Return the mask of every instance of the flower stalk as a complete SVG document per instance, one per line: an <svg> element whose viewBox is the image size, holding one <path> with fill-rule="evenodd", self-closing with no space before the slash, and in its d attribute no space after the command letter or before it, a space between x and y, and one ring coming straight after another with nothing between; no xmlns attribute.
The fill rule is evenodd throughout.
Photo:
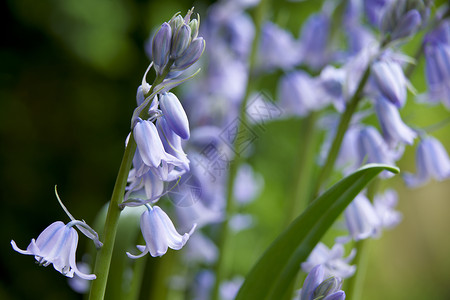
<svg viewBox="0 0 450 300"><path fill-rule="evenodd" d="M136 148L136 142L131 134L130 138L126 147L119 170L110 203L108 209L103 236L103 246L97 255L94 271L98 278L92 282L89 299L96 300L104 299L112 254L121 210L118 205L122 202L129 173Z"/></svg>

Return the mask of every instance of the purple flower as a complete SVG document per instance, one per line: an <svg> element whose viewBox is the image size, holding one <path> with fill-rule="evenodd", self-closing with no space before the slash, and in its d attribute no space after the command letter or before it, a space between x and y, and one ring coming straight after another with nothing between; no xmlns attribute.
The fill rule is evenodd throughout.
<svg viewBox="0 0 450 300"><path fill-rule="evenodd" d="M359 165L366 163L380 163L392 165L395 165L395 161L400 158L399 157L402 152L402 147L400 150L394 149L390 149L380 134L373 126L368 126L361 129L357 141L357 149ZM392 174L387 172L383 172L380 174L384 177L392 177Z"/></svg>
<svg viewBox="0 0 450 300"><path fill-rule="evenodd" d="M161 25L161 27L155 35L152 42L152 57L155 69L158 75L162 74L165 67L168 62L170 53L172 36L172 30L169 24L166 22Z"/></svg>
<svg viewBox="0 0 450 300"><path fill-rule="evenodd" d="M179 58L182 54L188 47L191 41L191 28L186 24L182 24L181 27L177 28L173 35L172 45L171 52L171 58L175 59Z"/></svg>
<svg viewBox="0 0 450 300"><path fill-rule="evenodd" d="M383 97L378 97L375 102L375 110L383 133L383 137L390 146L396 146L399 142L408 144L412 145L417 134L404 123L401 119L400 115L396 106L387 100Z"/></svg>
<svg viewBox="0 0 450 300"><path fill-rule="evenodd" d="M359 194L347 207L344 212L346 225L350 235L355 241L361 240L370 237L378 237L381 231L381 223L379 217L376 212L370 201L363 194Z"/></svg>
<svg viewBox="0 0 450 300"><path fill-rule="evenodd" d="M313 268L319 264L323 266L324 272L326 276L334 276L342 278L347 278L353 275L357 268L348 264L354 257L356 253L353 250L347 258L343 258L344 252L344 248L342 244L337 243L330 249L325 245L323 243L319 242L308 257L307 261L301 264L302 270L306 272L310 272Z"/></svg>
<svg viewBox="0 0 450 300"><path fill-rule="evenodd" d="M392 103L399 108L404 106L406 99L406 86L407 80L405 77L401 67L399 63L393 61L385 60L377 60L372 66L372 77L376 87L377 87L380 94Z"/></svg>
<svg viewBox="0 0 450 300"><path fill-rule="evenodd" d="M420 27L423 18L426 18L427 14L427 8L421 0L397 0L391 2L390 5L386 7L381 20L380 27L382 34L389 36L389 40L393 40L407 37L415 33Z"/></svg>
<svg viewBox="0 0 450 300"><path fill-rule="evenodd" d="M220 288L220 293L221 299L226 300L231 300L235 299L238 292L244 281L244 277L237 276L230 280L221 283Z"/></svg>
<svg viewBox="0 0 450 300"><path fill-rule="evenodd" d="M417 187L426 183L429 179L433 178L439 181L445 180L450 177L450 159L445 149L439 141L431 136L423 137L417 147L416 154L416 168L417 172L415 175L411 174L404 174L404 180L409 187Z"/></svg>
<svg viewBox="0 0 450 300"><path fill-rule="evenodd" d="M299 63L299 54L297 44L291 33L286 31L275 24L267 21L263 26L262 31L261 43L259 49L259 60L262 66L269 69L276 68L288 69L293 67Z"/></svg>
<svg viewBox="0 0 450 300"><path fill-rule="evenodd" d="M374 25L378 27L381 22L381 19L386 9L389 5L391 3L396 1L394 0L365 0L364 3L365 12L369 21Z"/></svg>
<svg viewBox="0 0 450 300"><path fill-rule="evenodd" d="M134 166L137 171L137 176L141 176L152 169L157 174L158 174L161 180L166 181L171 181L175 179L179 176L178 171L175 175L171 172L180 168L183 168L184 162L172 155L166 152L156 127L152 122L139 119L134 128L133 132L137 145L137 150L133 162Z"/></svg>
<svg viewBox="0 0 450 300"><path fill-rule="evenodd" d="M310 111L317 110L324 107L327 103L324 103L324 98L318 92L321 88L319 82L309 76L306 72L300 71L293 71L282 77L279 84L278 93L281 105L283 109L293 115L303 116L307 115Z"/></svg>
<svg viewBox="0 0 450 300"><path fill-rule="evenodd" d="M301 62L309 66L314 69L318 69L324 66L328 60L327 46L329 34L330 22L329 17L324 13L318 13L310 16L303 25L301 32L300 44Z"/></svg>
<svg viewBox="0 0 450 300"><path fill-rule="evenodd" d="M218 254L218 249L216 245L207 237L200 232L195 233L197 234L191 236L189 242L186 247L185 257L186 263L190 264L193 262L204 264L213 264L217 260Z"/></svg>
<svg viewBox="0 0 450 300"><path fill-rule="evenodd" d="M319 264L310 270L310 271L304 282L303 286L300 292L300 297L294 299L301 300L312 300L316 299L329 300L345 300L345 293L341 290L342 282L341 278L334 277L326 278L324 269L323 265Z"/></svg>
<svg viewBox="0 0 450 300"><path fill-rule="evenodd" d="M426 72L426 76L428 87L428 97L431 102L435 102L442 101L445 106L450 109L450 32L450 22L443 22L443 24L436 30L427 35L425 43Z"/></svg>
<svg viewBox="0 0 450 300"><path fill-rule="evenodd" d="M414 9L407 12L399 21L399 22L395 28L392 32L391 39L393 40L408 37L412 35L417 31L420 26L422 22L422 18L419 12L420 11L418 11Z"/></svg>
<svg viewBox="0 0 450 300"><path fill-rule="evenodd" d="M128 252L127 253L128 257L135 259L142 257L149 252L153 257L165 255L169 247L175 250L180 250L186 243L196 226L195 223L189 233L185 233L184 235L180 235L176 230L172 222L167 214L162 209L157 206L150 207L149 205L146 205L148 209L141 215L141 222L140 220L141 229L146 245L137 245L137 247L142 253L138 255L134 255Z"/></svg>
<svg viewBox="0 0 450 300"><path fill-rule="evenodd" d="M162 95L159 100L161 109L166 120L170 128L179 136L184 139L188 139L190 135L189 128L189 124L188 119L183 107L178 99L175 94L169 92Z"/></svg>
<svg viewBox="0 0 450 300"><path fill-rule="evenodd" d="M129 184L126 188L127 191L124 197L124 203L135 203L137 204L149 202L157 202L164 194L164 182L156 175L153 172L149 171L140 176L137 175L137 169L132 169L129 174L128 179Z"/></svg>
<svg viewBox="0 0 450 300"><path fill-rule="evenodd" d="M261 191L264 184L264 178L259 174L254 172L251 166L247 164L242 164L239 169L235 181L233 193L237 201L242 204L247 203L255 199Z"/></svg>
<svg viewBox="0 0 450 300"><path fill-rule="evenodd" d="M375 195L374 200L373 206L378 217L381 225L383 228L390 229L396 226L401 222L402 218L402 214L394 209L397 205L398 199L397 193L392 189L388 189L383 194L379 194Z"/></svg>
<svg viewBox="0 0 450 300"><path fill-rule="evenodd" d="M178 59L176 59L174 63L173 70L178 71L184 70L185 69L189 67L199 60L205 48L205 41L202 37L198 37L193 40L190 44L189 48L188 48L180 55Z"/></svg>
<svg viewBox="0 0 450 300"><path fill-rule="evenodd" d="M78 232L72 227L75 225L82 225L80 221L72 221L65 225L61 220L53 223L49 226L38 236L37 240L33 239L25 251L18 248L14 240L11 240L11 244L14 250L22 254L29 255L33 255L39 264L45 266L45 267L52 263L56 270L65 276L69 277L73 277L74 273L83 279L92 280L97 277L93 274L85 274L78 270L76 263L76 251L78 240Z"/></svg>

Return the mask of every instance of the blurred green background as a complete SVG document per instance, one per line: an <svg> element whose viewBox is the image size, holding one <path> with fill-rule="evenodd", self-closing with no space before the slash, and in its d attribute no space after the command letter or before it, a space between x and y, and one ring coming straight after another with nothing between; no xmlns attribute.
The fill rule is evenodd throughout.
<svg viewBox="0 0 450 300"><path fill-rule="evenodd" d="M129 128L129 119L135 105L135 91L150 60L145 55L144 45L154 27L168 19L177 11L185 12L194 5L203 18L211 1L187 1L75 0L54 1L10 0L2 2L0 10L3 22L0 52L0 171L2 208L0 212L1 237L0 258L0 299L77 299L81 297L70 289L65 278L51 267L38 267L31 258L14 253L9 243L13 238L22 249L47 226L57 220L68 221L54 197L53 187L56 183L61 197L74 216L92 223L99 209L109 200ZM433 183L416 190L406 189L398 176L390 181L400 193L399 209L404 215L404 220L395 230L384 233L381 239L370 242L371 255L363 299L450 299L450 217L450 182ZM245 273L282 228L285 199L292 184L295 170L292 163L301 144L298 133L302 122L291 120L270 124L256 142L257 151L250 162L265 178L266 186L264 192L248 209L256 214L257 228L239 233L233 238L228 272ZM319 9L321 0L294 3L275 1L269 17L288 26L297 37L299 25L307 15ZM427 127L450 117L450 113L441 105L426 109L409 101L401 115L411 124ZM407 146L405 156L399 164L401 170L414 171L414 149ZM450 127L446 124L432 133L450 150ZM413 76L413 84L422 93L425 89L422 60ZM78 259L87 245L87 239L80 238ZM414 44L408 53L413 53Z"/></svg>

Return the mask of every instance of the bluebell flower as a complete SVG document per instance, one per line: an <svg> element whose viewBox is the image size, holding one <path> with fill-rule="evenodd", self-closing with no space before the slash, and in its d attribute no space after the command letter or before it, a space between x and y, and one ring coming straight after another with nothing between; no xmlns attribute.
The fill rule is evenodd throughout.
<svg viewBox="0 0 450 300"><path fill-rule="evenodd" d="M261 191L264 184L264 178L259 174L254 172L253 168L247 164L242 164L239 168L237 173L233 190L233 194L236 199L238 203L245 204L243 203L248 203L253 200L258 196Z"/></svg>
<svg viewBox="0 0 450 300"><path fill-rule="evenodd" d="M417 134L405 124L402 120L398 111L397 107L389 101L382 97L378 97L375 101L375 110L382 130L383 136L386 141L391 147L395 147L399 143L404 143L412 145Z"/></svg>
<svg viewBox="0 0 450 300"><path fill-rule="evenodd" d="M367 0L365 1L364 2L364 7L365 13L369 22L378 27L380 25L382 17L389 4L395 2L395 0Z"/></svg>
<svg viewBox="0 0 450 300"><path fill-rule="evenodd" d="M169 60L170 52L171 48L172 32L171 26L166 22L161 25L161 26L155 35L152 41L152 58L154 65L156 71L158 75L161 75Z"/></svg>
<svg viewBox="0 0 450 300"><path fill-rule="evenodd" d="M270 22L266 22L263 26L262 31L261 42L259 48L259 62L263 68L269 69L276 68L289 69L298 64L300 60L297 42L294 38L291 33Z"/></svg>
<svg viewBox="0 0 450 300"><path fill-rule="evenodd" d="M325 65L329 59L328 49L327 46L330 28L330 23L329 16L324 13L318 13L310 16L305 22L301 30L300 41L300 50L301 62L315 70L319 69Z"/></svg>
<svg viewBox="0 0 450 300"><path fill-rule="evenodd" d="M164 117L172 131L176 133L179 136L184 139L188 139L190 135L189 128L189 124L188 119L183 107L178 99L175 94L169 92L162 95L159 100L160 106Z"/></svg>
<svg viewBox="0 0 450 300"><path fill-rule="evenodd" d="M345 293L341 289L342 284L342 280L338 277L331 277L327 278L323 265L319 264L311 269L309 273L304 282L302 289L300 290L299 297L293 299L300 300L313 300L317 299L328 300L345 300Z"/></svg>
<svg viewBox="0 0 450 300"><path fill-rule="evenodd" d="M425 41L426 74L426 78L428 86L428 91L427 100L431 102L436 102L441 101L446 107L450 109L450 21L445 21L438 28L427 35Z"/></svg>
<svg viewBox="0 0 450 300"><path fill-rule="evenodd" d="M178 71L180 71L185 69L189 67L199 60L205 48L205 41L202 37L198 37L193 40L192 41L187 49L180 55L178 59L176 59L173 66L173 70Z"/></svg>
<svg viewBox="0 0 450 300"><path fill-rule="evenodd" d="M359 163L357 164L361 165L364 163L381 163L391 165L395 165L395 161L399 159L403 149L400 144L399 148L393 149L389 148L387 144L384 140L380 134L373 126L368 126L361 129L357 141L357 150ZM390 177L393 175L387 172L383 172L380 174L384 177Z"/></svg>
<svg viewBox="0 0 450 300"><path fill-rule="evenodd" d="M193 262L203 264L213 264L217 260L218 254L218 249L214 242L200 232L199 231L195 235L190 236L189 242L186 246L186 250L183 258L185 259L187 264L192 264Z"/></svg>
<svg viewBox="0 0 450 300"><path fill-rule="evenodd" d="M356 270L356 266L349 265L349 263L355 256L356 252L353 250L348 257L344 258L344 249L343 244L337 243L330 249L325 245L323 243L319 242L310 254L306 262L302 263L301 267L304 272L310 272L314 267L318 265L322 265L324 270L325 276L334 276L342 278L347 278L353 275Z"/></svg>
<svg viewBox="0 0 450 300"><path fill-rule="evenodd" d="M338 112L343 112L345 108L345 104L344 91L346 75L344 69L339 69L330 65L327 66L321 71L319 79L320 88L318 94L321 94L324 103L332 103ZM319 93L322 89L323 93Z"/></svg>
<svg viewBox="0 0 450 300"><path fill-rule="evenodd" d="M417 187L423 185L432 178L441 181L450 178L450 160L446 150L438 140L430 136L426 136L421 139L417 147L416 154L416 174L404 174L404 180L409 187Z"/></svg>
<svg viewBox="0 0 450 300"><path fill-rule="evenodd" d="M138 255L134 255L128 252L127 253L128 257L135 259L142 257L148 253L152 256L155 257L164 255L167 251L169 247L175 250L180 250L185 245L196 226L195 223L189 233L185 233L184 235L180 235L176 230L172 222L167 214L162 209L157 206L152 206L146 205L148 209L141 215L140 223L142 234L147 245L137 245L137 247L142 253Z"/></svg>
<svg viewBox="0 0 450 300"><path fill-rule="evenodd" d="M310 111L314 111L324 107L327 103L324 101L327 100L317 90L321 90L320 81L316 80L303 71L293 71L282 77L279 83L278 92L279 102L285 112L286 111L289 115L306 116Z"/></svg>
<svg viewBox="0 0 450 300"><path fill-rule="evenodd" d="M389 189L384 192L376 195L375 195L374 199L373 206L378 217L381 225L383 229L392 229L400 223L402 219L402 214L394 209L396 208L398 201L398 196L395 190Z"/></svg>
<svg viewBox="0 0 450 300"><path fill-rule="evenodd" d="M404 75L403 71L400 64L394 61L388 60L379 60L372 64L372 77L376 87L381 95L392 103L399 108L403 107L406 101L406 95L407 80Z"/></svg>
<svg viewBox="0 0 450 300"><path fill-rule="evenodd" d="M238 292L244 281L244 278L240 276L235 276L232 280L228 280L220 284L220 298L224 300L231 300L235 299Z"/></svg>
<svg viewBox="0 0 450 300"><path fill-rule="evenodd" d="M379 217L376 212L373 206L367 197L362 194L358 194L352 202L348 206L345 210L344 213L346 225L349 232L351 238L356 241L368 238L369 237L379 237L381 230L381 223Z"/></svg>
<svg viewBox="0 0 450 300"><path fill-rule="evenodd" d="M350 55L355 55L363 49L368 45L375 45L377 42L375 37L371 31L363 26L356 24L351 24L346 26L345 32L348 40L348 51Z"/></svg>
<svg viewBox="0 0 450 300"><path fill-rule="evenodd" d="M389 37L389 40L394 40L407 37L414 34L419 28L422 22L423 18L425 18L427 14L427 9L422 0L397 0L392 2L386 7L382 17L380 25L381 33Z"/></svg>
<svg viewBox="0 0 450 300"><path fill-rule="evenodd" d="M179 174L170 176L172 171L184 166L184 162L172 155L166 152L157 129L155 125L150 121L139 119L134 128L133 133L137 145L137 149L134 161L134 165L138 172L137 176L140 176L149 171L152 170L159 175L160 179L164 181L171 181L177 178Z"/></svg>
<svg viewBox="0 0 450 300"><path fill-rule="evenodd" d="M184 51L188 48L191 41L191 28L189 25L185 24L180 24L182 25L177 28L176 28L172 38L172 43L171 47L170 56L171 58L176 59L180 57ZM198 31L198 26L197 28L197 33Z"/></svg>
<svg viewBox="0 0 450 300"><path fill-rule="evenodd" d="M79 221L72 221L65 225L62 221L57 221L48 226L38 237L37 240L33 239L25 251L17 247L16 243L12 239L11 244L14 250L22 254L34 256L39 265L47 266L53 264L55 270L68 277L73 277L75 272L81 279L92 280L97 277L93 274L84 274L77 268L76 261L76 250L78 242L78 232L72 227L78 225L85 226Z"/></svg>
<svg viewBox="0 0 450 300"><path fill-rule="evenodd" d="M138 169L134 168L130 170L128 178L129 185L126 187L126 191L124 198L124 206L137 206L142 205L148 202L156 203L164 194L164 182L156 175L152 171L148 171L143 174L138 176L137 170Z"/></svg>
<svg viewBox="0 0 450 300"><path fill-rule="evenodd" d="M205 42L203 38L198 36L199 26L199 19L190 20L193 10L189 10L184 18L178 13L173 16L169 22L163 23L152 39L151 50L151 54L154 67L158 76L162 75L166 67L170 64L170 68L166 77L169 78L177 77L181 72L195 63L201 56L205 47Z"/></svg>
<svg viewBox="0 0 450 300"><path fill-rule="evenodd" d="M165 117L163 116L157 119L156 125L159 134L162 138L162 142L165 150L168 154L170 154L179 159L183 166L182 169L183 173L190 169L189 164L190 162L187 156L182 147L182 142L181 137L174 132L168 124Z"/></svg>

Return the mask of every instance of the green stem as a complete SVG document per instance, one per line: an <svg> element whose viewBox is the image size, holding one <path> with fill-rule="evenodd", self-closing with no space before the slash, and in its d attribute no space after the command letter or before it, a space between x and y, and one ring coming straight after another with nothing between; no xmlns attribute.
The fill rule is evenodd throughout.
<svg viewBox="0 0 450 300"><path fill-rule="evenodd" d="M244 158L239 155L241 152L241 144L238 142L244 138L241 136L234 141L233 145L236 155L235 160L230 164L229 175L228 174L225 219L220 226L220 235L218 241L218 246L219 252L218 259L215 265L215 270L216 278L212 293L212 299L215 300L219 299L219 291L220 283L225 279L225 254L227 253L226 249L230 233L228 223L228 218L235 212L235 206L233 192L235 181L240 164L243 162ZM268 4L268 0L261 0L255 11L255 37L253 41L248 70L247 88L240 107L239 118L240 123L238 125L237 134L240 135L245 132L245 128L248 128L248 123L246 111L247 104L255 79L254 68L255 70L258 49L260 40L262 23L266 13Z"/></svg>
<svg viewBox="0 0 450 300"><path fill-rule="evenodd" d="M293 192L292 197L289 197L289 202L287 206L288 210L285 215L289 217L286 218L287 225L305 209L310 198L311 188L311 182L315 164L315 158L314 158L319 135L316 129L316 124L319 114L318 112L311 112L303 121L302 125L301 140L299 147L299 154L297 157L298 162L295 168L297 172L293 186Z"/></svg>
<svg viewBox="0 0 450 300"><path fill-rule="evenodd" d="M103 234L104 244L97 255L94 272L97 277L93 282L91 287L89 300L99 300L104 298L112 255L119 219L121 211L118 204L122 203L129 172L136 149L137 146L132 133L130 137L124 153L116 181L108 210L104 228L104 236ZM162 75L156 77L149 91L145 96L146 98L153 93L154 87L161 83L170 71L171 66L175 62L170 59L164 70ZM145 118L148 114L148 108L151 104L151 101L144 110L141 112L140 117Z"/></svg>
<svg viewBox="0 0 450 300"><path fill-rule="evenodd" d="M356 273L346 281L346 286L345 291L347 299L358 300L362 299L362 295L364 287L364 281L367 270L368 263L369 257L369 247L372 240L366 239L355 242L355 247L357 252L355 258L353 262L357 265Z"/></svg>
<svg viewBox="0 0 450 300"><path fill-rule="evenodd" d="M352 117L355 112L360 101L362 97L362 93L370 75L371 63L369 63L359 82L356 92L355 92L347 105L345 110L340 120L337 131L330 149L325 163L323 167L320 172L315 185L313 196L315 198L319 193L320 188L325 181L330 175L332 171L336 160L339 153L344 136L350 124ZM314 200L311 197L310 201Z"/></svg>
<svg viewBox="0 0 450 300"><path fill-rule="evenodd" d="M122 202L125 191L129 171L131 167L132 161L136 148L136 143L132 135L131 135L125 150L120 167L114 188L105 223L103 238L103 246L97 255L94 272L97 277L92 283L89 300L99 300L104 298L110 265L118 224L120 213L119 204Z"/></svg>

